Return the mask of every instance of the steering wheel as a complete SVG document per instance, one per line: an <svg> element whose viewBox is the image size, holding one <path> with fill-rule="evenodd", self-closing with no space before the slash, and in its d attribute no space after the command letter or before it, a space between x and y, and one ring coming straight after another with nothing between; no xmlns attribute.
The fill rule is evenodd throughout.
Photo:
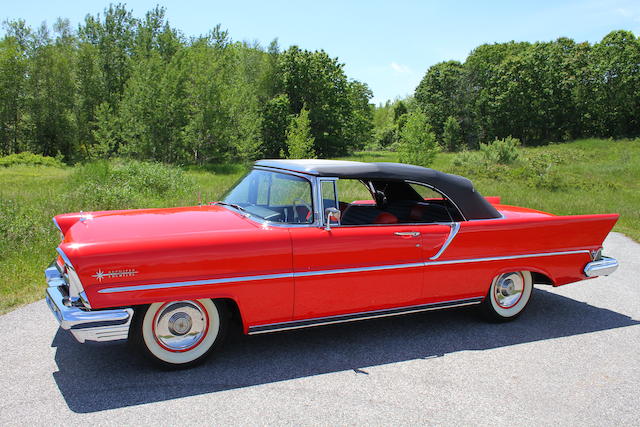
<svg viewBox="0 0 640 427"><path fill-rule="evenodd" d="M307 222L312 213L312 207L305 201L302 199L298 198L293 200L293 209L294 221L298 223L302 223L303 221L300 220L297 208L299 204L307 208L308 212L304 220L304 222Z"/></svg>

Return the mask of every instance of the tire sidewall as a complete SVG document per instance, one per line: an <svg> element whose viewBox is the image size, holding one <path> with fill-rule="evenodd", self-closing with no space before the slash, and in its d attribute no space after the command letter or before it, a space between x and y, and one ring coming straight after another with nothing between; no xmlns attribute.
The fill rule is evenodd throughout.
<svg viewBox="0 0 640 427"><path fill-rule="evenodd" d="M226 320L225 313L221 305L209 299L201 299L197 300L207 312L208 322L208 329L206 335L198 345L191 350L178 352L165 349L158 343L153 330L153 323L157 313L166 303L152 303L145 310L140 312L140 317L137 323L138 342L147 357L162 367L177 368L193 366L201 361L215 349L224 335Z"/></svg>
<svg viewBox="0 0 640 427"><path fill-rule="evenodd" d="M493 280L486 296L484 305L485 309L494 320L505 321L513 319L520 315L527 306L531 298L533 290L533 282L531 273L528 271L518 271L517 273L522 275L523 279L523 293L517 304L512 307L508 308L501 307L495 300L494 295L495 287L499 279L503 274L497 275Z"/></svg>

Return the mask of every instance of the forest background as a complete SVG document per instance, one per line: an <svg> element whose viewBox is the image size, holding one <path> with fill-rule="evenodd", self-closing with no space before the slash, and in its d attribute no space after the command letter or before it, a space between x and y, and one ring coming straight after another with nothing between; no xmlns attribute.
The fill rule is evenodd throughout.
<svg viewBox="0 0 640 427"><path fill-rule="evenodd" d="M236 41L219 25L203 36L188 37L168 23L163 7L155 7L139 20L123 5L110 5L102 14L88 15L76 29L67 20L58 19L52 27L30 28L22 19L4 22L4 36L0 41L0 155L29 152L58 158L69 165L90 160L121 157L183 165L202 165L225 162L243 162L266 157L299 157L309 153L319 157L344 156L363 149L381 149L401 152L422 147L453 151L477 148L496 139L512 137L525 146L567 141L585 137L632 138L640 135L640 39L627 30L612 31L597 43L579 42L564 37L554 41L483 44L472 51L464 62L446 61L429 67L413 96L374 106L370 101L372 94L366 83L347 78L342 62L323 51L307 51L294 45L282 51L276 39L267 46ZM410 122L413 132L402 130Z"/></svg>

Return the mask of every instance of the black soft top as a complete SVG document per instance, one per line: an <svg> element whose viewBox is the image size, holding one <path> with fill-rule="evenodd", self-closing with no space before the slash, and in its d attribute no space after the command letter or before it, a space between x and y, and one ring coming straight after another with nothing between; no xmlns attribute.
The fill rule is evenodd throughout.
<svg viewBox="0 0 640 427"><path fill-rule="evenodd" d="M466 219L482 219L499 218L500 214L482 195L475 190L471 181L463 177L438 171L433 169L407 164L381 162L369 163L350 161L310 159L301 159L299 160L259 160L254 165L292 171L315 176L336 177L340 178L382 181L412 181L430 186L442 193L457 205Z"/></svg>

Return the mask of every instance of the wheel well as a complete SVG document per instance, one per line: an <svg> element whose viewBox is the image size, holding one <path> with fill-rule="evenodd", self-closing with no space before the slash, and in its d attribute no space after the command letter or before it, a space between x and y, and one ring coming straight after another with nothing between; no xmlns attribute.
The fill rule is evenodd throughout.
<svg viewBox="0 0 640 427"><path fill-rule="evenodd" d="M241 314L239 308L237 304L233 299L229 298L214 298L213 301L222 303L227 310L230 316L231 323L240 328L241 330L243 327L243 322Z"/></svg>
<svg viewBox="0 0 640 427"><path fill-rule="evenodd" d="M538 284L549 285L553 286L554 285L554 281L548 276L542 273L538 272L531 271L531 273L533 284Z"/></svg>

